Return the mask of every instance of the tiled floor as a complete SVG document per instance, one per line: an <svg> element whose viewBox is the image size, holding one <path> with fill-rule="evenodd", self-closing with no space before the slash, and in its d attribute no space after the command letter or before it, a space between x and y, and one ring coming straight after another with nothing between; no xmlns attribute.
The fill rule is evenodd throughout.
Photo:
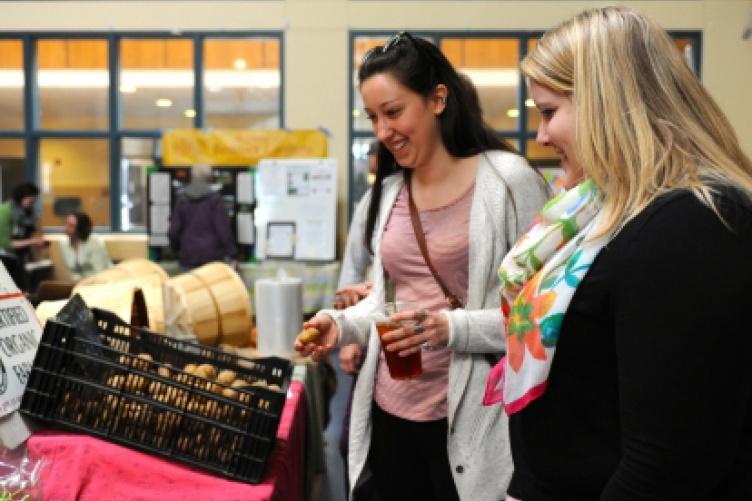
<svg viewBox="0 0 752 501"><path fill-rule="evenodd" d="M329 425L325 431L325 452L327 463L327 472L322 480L318 495L317 501L346 501L344 473L344 466L339 449L339 443L343 419L352 384L352 377L342 372L339 362L337 349L331 355L333 364L337 373L337 390L330 404L331 419Z"/></svg>

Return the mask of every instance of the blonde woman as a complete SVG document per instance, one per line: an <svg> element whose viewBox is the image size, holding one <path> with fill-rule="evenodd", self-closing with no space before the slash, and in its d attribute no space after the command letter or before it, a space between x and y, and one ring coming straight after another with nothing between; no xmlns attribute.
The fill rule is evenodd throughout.
<svg viewBox="0 0 752 501"><path fill-rule="evenodd" d="M515 469L507 498L525 501L752 500L752 378L750 322L752 271L752 167L722 111L693 74L665 31L639 12L627 7L605 7L585 11L547 33L521 65L542 118L537 140L560 154L569 190L546 206L540 220L505 258L501 268L503 307L508 313L506 360L492 371L486 395L486 403L502 399L509 418L511 443Z"/></svg>

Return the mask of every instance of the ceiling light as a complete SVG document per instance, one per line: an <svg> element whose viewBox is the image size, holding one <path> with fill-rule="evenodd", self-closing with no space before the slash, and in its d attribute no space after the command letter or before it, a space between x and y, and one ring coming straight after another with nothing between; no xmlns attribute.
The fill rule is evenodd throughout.
<svg viewBox="0 0 752 501"><path fill-rule="evenodd" d="M189 109L185 111L184 115L188 118L194 118L196 115L196 111L192 109Z"/></svg>
<svg viewBox="0 0 752 501"><path fill-rule="evenodd" d="M360 110L356 109L352 112L353 117L356 118L360 117L361 113Z"/></svg>
<svg viewBox="0 0 752 501"><path fill-rule="evenodd" d="M509 109L507 112L507 116L511 118L516 118L520 116L520 111L517 109Z"/></svg>
<svg viewBox="0 0 752 501"><path fill-rule="evenodd" d="M535 107L535 104L533 100L529 98L525 100L525 106L529 108Z"/></svg>
<svg viewBox="0 0 752 501"><path fill-rule="evenodd" d="M465 73L472 81L476 87L492 87L515 86L519 85L520 80L519 71L513 68L501 69L473 68L461 68L462 73Z"/></svg>
<svg viewBox="0 0 752 501"><path fill-rule="evenodd" d="M172 106L172 100L164 98L161 98L156 100L156 106L162 108L168 108Z"/></svg>
<svg viewBox="0 0 752 501"><path fill-rule="evenodd" d="M137 89L134 85L121 85L119 89L121 93L135 93Z"/></svg>
<svg viewBox="0 0 752 501"><path fill-rule="evenodd" d="M236 59L234 62L234 68L240 70L245 69L246 67L246 61L243 59Z"/></svg>

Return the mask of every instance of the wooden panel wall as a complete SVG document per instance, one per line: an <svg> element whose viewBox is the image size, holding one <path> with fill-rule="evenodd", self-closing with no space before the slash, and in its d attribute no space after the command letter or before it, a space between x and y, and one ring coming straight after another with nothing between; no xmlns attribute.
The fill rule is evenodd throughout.
<svg viewBox="0 0 752 501"><path fill-rule="evenodd" d="M472 39L444 38L441 43L441 50L455 67L492 68L500 68L517 67L519 42L515 39ZM358 67L366 52L375 46L383 45L386 40L355 40L354 63Z"/></svg>
<svg viewBox="0 0 752 501"><path fill-rule="evenodd" d="M248 40L226 40L213 40L206 43L204 49L207 69L232 69L236 59L244 59L248 68L272 68L277 67L279 60L279 42L252 42Z"/></svg>
<svg viewBox="0 0 752 501"><path fill-rule="evenodd" d="M0 68L18 69L23 67L23 46L21 40L0 40Z"/></svg>
<svg viewBox="0 0 752 501"><path fill-rule="evenodd" d="M121 63L123 68L134 69L162 68L175 69L188 69L193 67L193 41L189 39L125 39L121 45ZM279 40L227 39L208 39L205 44L205 66L209 69L232 69L236 59L245 59L247 68L275 69L280 67ZM39 67L43 69L81 68L94 69L104 69L108 67L108 49L106 40L40 40L37 45ZM22 42L18 40L0 40L0 68L20 69L23 64Z"/></svg>
<svg viewBox="0 0 752 501"><path fill-rule="evenodd" d="M458 68L516 68L519 57L519 42L515 39L461 39L447 38L442 40L441 49L453 65Z"/></svg>
<svg viewBox="0 0 752 501"><path fill-rule="evenodd" d="M67 55L68 68L108 68L108 43L104 40L71 40L66 42L68 46ZM40 61L44 51L39 50Z"/></svg>

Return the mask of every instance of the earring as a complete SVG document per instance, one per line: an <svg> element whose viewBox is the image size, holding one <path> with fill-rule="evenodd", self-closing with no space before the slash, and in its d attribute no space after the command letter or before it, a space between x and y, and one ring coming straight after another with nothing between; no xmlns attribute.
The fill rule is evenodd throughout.
<svg viewBox="0 0 752 501"><path fill-rule="evenodd" d="M442 104L446 104L446 102L447 102L445 97L441 97L440 100Z"/></svg>

